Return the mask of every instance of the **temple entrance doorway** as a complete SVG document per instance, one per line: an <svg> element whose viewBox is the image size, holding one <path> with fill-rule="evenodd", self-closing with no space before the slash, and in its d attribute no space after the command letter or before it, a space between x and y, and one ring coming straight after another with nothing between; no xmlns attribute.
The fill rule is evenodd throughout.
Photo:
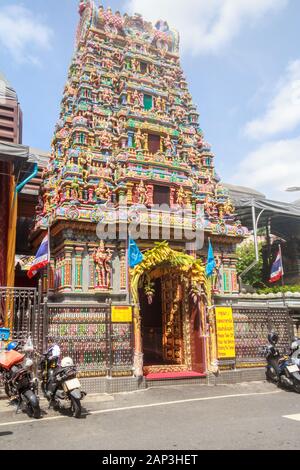
<svg viewBox="0 0 300 470"><path fill-rule="evenodd" d="M155 294L154 295L151 303L150 304L148 298L141 288L140 293L140 300L142 324L142 338L143 342L144 364L145 366L161 364L164 364L163 353L163 328L162 305L162 288L161 279L156 279L154 283Z"/></svg>
<svg viewBox="0 0 300 470"><path fill-rule="evenodd" d="M154 271L151 278L153 295L148 295L141 289L139 293L141 313L144 366L176 366L184 364L183 320L182 309L183 304L182 300L182 290L178 273L170 273L156 278Z"/></svg>
<svg viewBox="0 0 300 470"><path fill-rule="evenodd" d="M205 275L205 269L201 261L181 251L176 251L170 248L167 241L155 243L153 248L143 253L144 260L133 268L131 272L131 293L134 304L134 368L136 376L144 375L148 379L159 379L163 375L168 378L187 376L196 376L205 374L207 361L209 357L209 345L207 341L207 319L206 315L207 287Z"/></svg>

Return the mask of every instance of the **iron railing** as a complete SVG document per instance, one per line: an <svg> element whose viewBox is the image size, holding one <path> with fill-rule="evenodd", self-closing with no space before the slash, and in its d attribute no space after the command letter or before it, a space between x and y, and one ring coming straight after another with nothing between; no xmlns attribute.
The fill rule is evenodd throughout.
<svg viewBox="0 0 300 470"><path fill-rule="evenodd" d="M20 341L24 344L30 336L34 346L38 350L42 349L44 332L43 310L37 288L0 287L0 321L11 330L11 339Z"/></svg>

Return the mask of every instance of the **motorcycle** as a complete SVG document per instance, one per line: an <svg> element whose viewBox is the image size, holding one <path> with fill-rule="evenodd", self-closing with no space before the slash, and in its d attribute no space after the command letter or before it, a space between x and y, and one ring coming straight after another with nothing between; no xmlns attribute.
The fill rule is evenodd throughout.
<svg viewBox="0 0 300 470"><path fill-rule="evenodd" d="M87 393L81 390L81 385L79 380L76 376L76 367L75 367L72 359L68 357L64 357L59 365L60 350L58 346L54 345L44 354L42 356L40 363L41 385L43 392L49 403L49 409L52 405L60 409L71 408L74 417L80 418L82 410L81 405L81 401Z"/></svg>
<svg viewBox="0 0 300 470"><path fill-rule="evenodd" d="M4 385L5 391L9 398L16 397L18 403L16 413L21 409L22 409L28 413L29 417L40 418L41 414L38 395L38 387L37 380L32 377L31 369L33 364L31 359L25 358L25 354L22 354L12 348L1 354L0 361L0 365L2 372L2 376L4 380Z"/></svg>
<svg viewBox="0 0 300 470"><path fill-rule="evenodd" d="M13 384L12 379L13 375L17 372L21 365L25 357L25 354L21 354L20 349L20 344L17 342L10 342L7 346L4 352L1 353L0 358L0 372L5 392L8 398L11 398L17 395L18 393Z"/></svg>
<svg viewBox="0 0 300 470"><path fill-rule="evenodd" d="M36 378L32 378L31 368L34 362L30 359L26 359L23 366L16 371L13 375L11 380L14 388L17 392L18 405L17 407L16 414L21 407L26 411L29 416L38 419L41 417L41 411L39 403L38 390L38 383Z"/></svg>
<svg viewBox="0 0 300 470"><path fill-rule="evenodd" d="M266 372L266 379L271 382L275 383L279 386L283 386L287 388L292 389L298 393L300 393L300 375L299 370L300 361L299 357L300 353L300 341L293 341L290 354L285 356L281 356L279 351L276 347L279 338L275 332L268 335L269 344L265 349L265 356L267 361Z"/></svg>

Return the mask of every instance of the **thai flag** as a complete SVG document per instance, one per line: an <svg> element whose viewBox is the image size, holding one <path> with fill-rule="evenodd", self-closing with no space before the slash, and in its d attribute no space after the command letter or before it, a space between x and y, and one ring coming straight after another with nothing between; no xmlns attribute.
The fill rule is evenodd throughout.
<svg viewBox="0 0 300 470"><path fill-rule="evenodd" d="M40 269L46 266L49 262L49 248L48 235L46 235L43 240L39 248L35 258L32 265L27 273L27 275L30 279L35 276L39 269Z"/></svg>
<svg viewBox="0 0 300 470"><path fill-rule="evenodd" d="M276 258L273 264L271 269L271 273L269 281L271 283L273 283L281 279L282 278L284 273L283 269L282 258L281 249L279 246L279 250Z"/></svg>

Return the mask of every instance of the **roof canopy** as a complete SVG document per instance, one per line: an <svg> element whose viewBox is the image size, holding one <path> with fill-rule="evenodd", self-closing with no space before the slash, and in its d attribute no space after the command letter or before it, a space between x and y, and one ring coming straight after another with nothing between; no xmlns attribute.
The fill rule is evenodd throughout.
<svg viewBox="0 0 300 470"><path fill-rule="evenodd" d="M14 163L15 169L15 174L19 173L24 164L28 161L29 155L29 147L23 145L3 142L2 143L0 139L0 161L2 161Z"/></svg>
<svg viewBox="0 0 300 470"><path fill-rule="evenodd" d="M234 202L236 208L237 216L246 227L253 228L252 208L254 207L256 219L259 217L258 222L258 228L266 227L268 221L270 221L272 233L283 238L295 235L300 232L300 208L298 205L275 201L267 199L263 194L251 190L247 191L248 188L241 188L227 185L231 197Z"/></svg>

